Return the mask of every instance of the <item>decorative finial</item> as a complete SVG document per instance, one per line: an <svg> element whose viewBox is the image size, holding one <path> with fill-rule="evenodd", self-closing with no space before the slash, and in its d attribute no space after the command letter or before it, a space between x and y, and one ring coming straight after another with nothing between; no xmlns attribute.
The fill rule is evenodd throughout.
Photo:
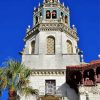
<svg viewBox="0 0 100 100"><path fill-rule="evenodd" d="M67 6L68 11L69 9L69 7Z"/></svg>
<svg viewBox="0 0 100 100"><path fill-rule="evenodd" d="M98 56L99 60L100 58L100 53Z"/></svg>
<svg viewBox="0 0 100 100"><path fill-rule="evenodd" d="M43 3L45 3L45 0L43 0Z"/></svg>
<svg viewBox="0 0 100 100"><path fill-rule="evenodd" d="M28 25L29 30L30 29L30 25Z"/></svg>
<svg viewBox="0 0 100 100"><path fill-rule="evenodd" d="M72 25L72 29L77 32L77 27L76 29L75 25Z"/></svg>
<svg viewBox="0 0 100 100"><path fill-rule="evenodd" d="M29 32L30 30L30 25L28 25L28 29L27 27L26 32Z"/></svg>
<svg viewBox="0 0 100 100"><path fill-rule="evenodd" d="M78 54L81 56L83 54L83 50L82 52L78 47Z"/></svg>
<svg viewBox="0 0 100 100"><path fill-rule="evenodd" d="M34 10L36 10L36 7L34 7Z"/></svg>
<svg viewBox="0 0 100 100"><path fill-rule="evenodd" d="M40 1L38 5L39 7L40 5Z"/></svg>
<svg viewBox="0 0 100 100"><path fill-rule="evenodd" d="M65 6L64 2L63 1L63 6Z"/></svg>
<svg viewBox="0 0 100 100"><path fill-rule="evenodd" d="M81 61L83 64L84 60L84 57L82 53L81 57Z"/></svg>
<svg viewBox="0 0 100 100"><path fill-rule="evenodd" d="M60 0L57 1L60 3Z"/></svg>
<svg viewBox="0 0 100 100"><path fill-rule="evenodd" d="M74 23L72 26L73 30L75 27Z"/></svg>

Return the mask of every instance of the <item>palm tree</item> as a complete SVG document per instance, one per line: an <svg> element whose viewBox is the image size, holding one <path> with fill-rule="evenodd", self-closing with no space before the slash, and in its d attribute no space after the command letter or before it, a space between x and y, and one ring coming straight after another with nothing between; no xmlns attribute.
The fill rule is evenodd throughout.
<svg viewBox="0 0 100 100"><path fill-rule="evenodd" d="M0 98L2 94L2 85L1 82L2 84L2 80L1 76L3 71L0 67Z"/></svg>
<svg viewBox="0 0 100 100"><path fill-rule="evenodd" d="M0 73L2 73L2 80L1 84L2 83L0 88L1 90L7 88L9 91L9 95L8 100L18 100L19 98L18 93L22 94L26 96L28 96L30 94L34 95L33 94L37 95L38 94L38 90L34 89L31 89L33 88L29 86L29 77L31 76L32 72L30 69L25 68L25 66L19 62L15 60L9 59L11 60L8 60L5 64L6 68L3 69L3 72L1 69Z"/></svg>
<svg viewBox="0 0 100 100"><path fill-rule="evenodd" d="M0 68L0 98L2 95L2 90L6 88L7 81L5 75L4 71L5 73L5 68Z"/></svg>

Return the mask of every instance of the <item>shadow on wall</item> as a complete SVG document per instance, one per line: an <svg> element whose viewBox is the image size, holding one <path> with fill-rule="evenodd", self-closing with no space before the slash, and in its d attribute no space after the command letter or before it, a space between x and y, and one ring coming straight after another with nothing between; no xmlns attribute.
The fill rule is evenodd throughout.
<svg viewBox="0 0 100 100"><path fill-rule="evenodd" d="M63 96L68 98L68 100L79 100L79 95L78 91L77 91L74 89L72 84L68 85L70 84L68 83L69 84L65 83L57 90L60 90ZM75 87L75 86L74 85L74 87Z"/></svg>

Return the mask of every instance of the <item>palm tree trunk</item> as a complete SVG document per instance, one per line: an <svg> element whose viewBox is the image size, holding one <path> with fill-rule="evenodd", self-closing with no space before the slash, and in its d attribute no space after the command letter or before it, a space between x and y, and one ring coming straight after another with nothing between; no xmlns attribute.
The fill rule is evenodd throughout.
<svg viewBox="0 0 100 100"><path fill-rule="evenodd" d="M14 89L9 89L9 94L8 92L9 96L8 94L8 100L17 100L16 97L17 95Z"/></svg>
<svg viewBox="0 0 100 100"><path fill-rule="evenodd" d="M9 91L8 100L20 100L19 94L18 96L17 93L14 91Z"/></svg>

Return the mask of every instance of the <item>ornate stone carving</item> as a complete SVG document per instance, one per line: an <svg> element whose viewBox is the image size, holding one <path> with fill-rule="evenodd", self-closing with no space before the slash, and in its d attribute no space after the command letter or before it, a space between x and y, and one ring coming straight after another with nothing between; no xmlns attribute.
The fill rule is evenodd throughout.
<svg viewBox="0 0 100 100"><path fill-rule="evenodd" d="M41 31L59 31L64 32L69 35L78 40L77 34L76 31L70 28L66 25L62 23L58 23L57 22L53 23L37 23L37 25L35 25L35 27L33 29L26 33L26 35L25 39L27 39L30 35L35 33L35 31L38 31L36 30ZM55 19L55 21L56 21L56 20Z"/></svg>

